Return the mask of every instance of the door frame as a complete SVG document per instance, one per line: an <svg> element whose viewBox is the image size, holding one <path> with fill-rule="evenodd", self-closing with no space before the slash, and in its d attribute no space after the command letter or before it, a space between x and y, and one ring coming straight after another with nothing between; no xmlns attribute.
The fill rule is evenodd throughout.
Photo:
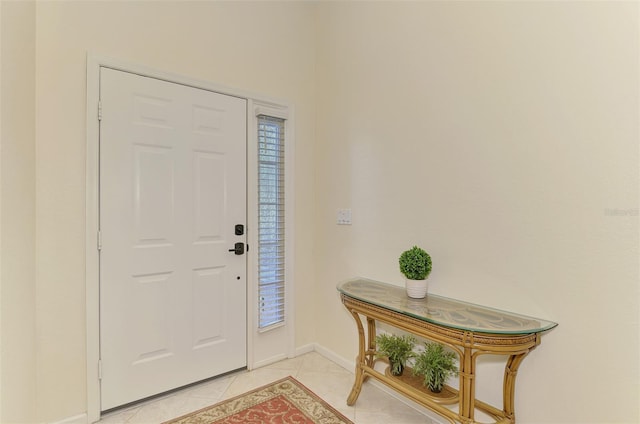
<svg viewBox="0 0 640 424"><path fill-rule="evenodd" d="M250 92L170 73L104 56L88 53L87 57L86 150L86 235L85 258L86 316L87 416L89 424L98 421L101 413L100 396L100 293L98 237L99 223L99 143L100 129L98 120L100 91L100 68L104 67L237 97L247 99L247 243L251 246L257 246L257 231L252 231L257 221L257 214L248 211L257 211L257 143L251 143L255 139L257 122L256 111L271 113L275 116L286 117L285 174L285 212L287 219L285 226L285 253L288 259L285 274L287 285L285 289L285 351L272 359L256 359L256 353L265 341L265 335L259 333L257 326L257 296L258 287L255 269L257 261L256 249L250 249L247 255L247 368L251 369L285 357L295 357L293 254L294 226L294 110L293 105L285 101Z"/></svg>

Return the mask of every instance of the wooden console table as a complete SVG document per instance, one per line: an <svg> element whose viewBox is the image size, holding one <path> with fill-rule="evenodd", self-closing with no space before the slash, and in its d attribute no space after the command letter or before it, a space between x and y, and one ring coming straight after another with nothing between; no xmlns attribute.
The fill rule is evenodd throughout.
<svg viewBox="0 0 640 424"><path fill-rule="evenodd" d="M407 296L404 288L370 280L359 278L340 283L337 288L341 295L342 302L355 319L359 334L359 350L355 373L355 382L347 401L347 405L354 405L359 395L364 381L370 376L442 416L452 423L475 424L475 414L479 410L500 424L515 424L514 397L515 381L518 368L527 354L540 344L542 333L556 327L557 323L502 311L430 294L425 299L412 299ZM441 393L436 394L423 387L419 379L411 376L411 371L406 369L402 377L394 377L388 372L376 371L376 321L381 322L423 338L441 343L456 352L459 357L459 390L446 386ZM484 354L507 355L503 384L503 408L499 409L475 398L476 359ZM366 335L361 316L366 318L367 328Z"/></svg>

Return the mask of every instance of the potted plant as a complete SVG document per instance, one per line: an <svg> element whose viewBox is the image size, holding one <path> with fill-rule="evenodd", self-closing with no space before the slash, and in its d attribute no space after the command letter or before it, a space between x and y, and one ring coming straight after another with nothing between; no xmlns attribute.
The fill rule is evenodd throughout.
<svg viewBox="0 0 640 424"><path fill-rule="evenodd" d="M424 377L424 385L428 387L433 393L440 393L447 379L458 374L458 369L456 365L456 356L454 352L449 351L445 351L444 346L438 343L425 343L425 350L416 356L413 371L414 376L420 375Z"/></svg>
<svg viewBox="0 0 640 424"><path fill-rule="evenodd" d="M376 356L381 357L388 357L390 368L392 376L398 376L402 375L405 366L408 359L412 358L414 355L413 349L415 345L416 341L415 337L408 335L399 336L385 333L381 333L376 338Z"/></svg>
<svg viewBox="0 0 640 424"><path fill-rule="evenodd" d="M430 273L432 268L432 261L430 255L424 250L414 245L412 248L402 253L399 259L399 264L400 270L406 278L406 285L407 295L412 298L424 298L427 292L427 283L426 279Z"/></svg>

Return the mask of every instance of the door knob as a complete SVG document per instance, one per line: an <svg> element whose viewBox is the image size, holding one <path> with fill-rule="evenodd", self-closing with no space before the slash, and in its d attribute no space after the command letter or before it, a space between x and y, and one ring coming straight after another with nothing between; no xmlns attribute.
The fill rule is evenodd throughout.
<svg viewBox="0 0 640 424"><path fill-rule="evenodd" d="M234 252L236 256L237 255L241 255L244 254L245 250L244 247L244 243L240 242L235 243L235 244L233 249L229 249L229 252Z"/></svg>

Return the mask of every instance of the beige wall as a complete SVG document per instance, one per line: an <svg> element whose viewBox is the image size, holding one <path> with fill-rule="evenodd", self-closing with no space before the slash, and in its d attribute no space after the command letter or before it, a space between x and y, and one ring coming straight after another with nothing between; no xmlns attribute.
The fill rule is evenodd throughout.
<svg viewBox="0 0 640 424"><path fill-rule="evenodd" d="M558 321L561 326L543 337L542 345L520 367L516 400L519 423L635 423L639 421L638 318L638 164L639 38L638 3L578 2L462 2L372 3L321 3L318 9L318 107L316 154L316 273L319 319L318 342L348 359L356 357L355 324L341 306L335 288L336 281L359 275L403 285L396 261L402 251L417 243L432 253L434 269L429 279L432 292ZM478 383L479 396L499 401L500 368L489 362ZM352 207L353 226L336 226L336 208ZM615 216L615 209L632 213L627 216Z"/></svg>
<svg viewBox="0 0 640 424"><path fill-rule="evenodd" d="M37 142L37 254L39 410L41 420L48 422L86 412L84 255L85 249L85 134L86 56L88 51L182 75L285 99L296 106L296 243L298 299L299 304L309 304L312 294L312 235L314 110L314 52L309 47L314 45L313 5L308 3L220 2L42 2L37 3L36 20L37 27L36 116ZM297 311L300 345L313 341L313 332L303 330L311 327L313 317L308 309L302 308Z"/></svg>
<svg viewBox="0 0 640 424"><path fill-rule="evenodd" d="M0 352L0 384L2 391L0 398L0 423L34 422L36 393L35 260L34 244L35 240L35 171L34 167L35 137L35 100L34 83L35 61L35 3L25 2L0 2L1 55L0 88L2 108L1 116L0 193L2 201L0 211L0 294L0 333L2 340Z"/></svg>
<svg viewBox="0 0 640 424"><path fill-rule="evenodd" d="M296 346L316 341L347 359L355 358L354 325L339 302L334 284L356 274L402 284L396 263L400 251L417 243L433 254L435 267L431 279L431 291L558 321L560 325L524 363L518 376L517 405L519 423L638 422L638 406L638 117L638 12L636 3L441 2L389 3L341 2L45 2L34 4L1 2L2 81L0 207L1 388L0 421L31 422L51 422L86 412L84 251L86 51L289 100L296 106ZM488 362L478 388L480 395L498 402L499 368ZM335 226L335 210L352 207L354 224Z"/></svg>

